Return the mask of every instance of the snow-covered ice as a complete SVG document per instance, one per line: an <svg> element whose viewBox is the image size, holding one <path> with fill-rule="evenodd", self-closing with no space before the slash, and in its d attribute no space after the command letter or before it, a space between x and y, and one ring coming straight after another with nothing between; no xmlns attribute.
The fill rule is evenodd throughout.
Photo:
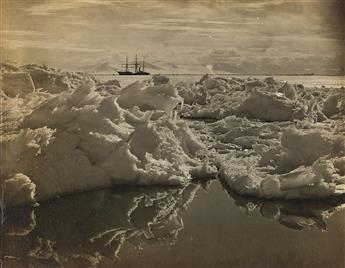
<svg viewBox="0 0 345 268"><path fill-rule="evenodd" d="M279 81L269 78L262 80L251 78L246 79L203 76L201 80L191 84L182 82L172 83L166 76L154 76L146 81L136 82L122 89L119 81L100 82L89 74L65 72L38 65L13 66L2 65L1 99L2 103L1 148L3 152L1 178L5 191L4 201L7 206L36 202L66 194L107 187L116 184L147 185L157 184L168 185L186 185L194 178L204 178L219 175L231 189L241 194L265 198L293 199L298 198L324 198L345 194L345 91L341 89L314 89Z"/></svg>
<svg viewBox="0 0 345 268"><path fill-rule="evenodd" d="M151 85L151 81L143 83L136 83L122 90L119 96L103 96L96 90L95 83L86 77L84 83L60 93L44 95L28 114L24 114L17 126L18 133L4 134L1 147L4 152L2 178L5 182L5 202L7 206L38 201L69 193L73 193L120 184L150 185L154 184L185 185L194 177L206 177L216 170L197 154L206 150L205 146L193 136L185 122L173 117L172 110L181 100L173 86L168 84L158 85ZM129 108L136 107L146 110L134 109L132 113ZM11 101L11 97L5 97L4 102ZM34 97L26 95L29 99Z"/></svg>

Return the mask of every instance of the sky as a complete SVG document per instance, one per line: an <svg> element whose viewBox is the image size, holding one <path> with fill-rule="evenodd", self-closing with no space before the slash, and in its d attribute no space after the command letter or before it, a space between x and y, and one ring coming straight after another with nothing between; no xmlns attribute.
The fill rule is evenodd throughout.
<svg viewBox="0 0 345 268"><path fill-rule="evenodd" d="M344 74L345 22L344 0L265 0L261 1L243 0L115 0L1 0L1 49L2 61L14 61L20 63L28 63L32 62L45 64L60 68L71 69L107 62L118 65L123 62L126 54L132 59L137 52L140 59L143 55L147 61L166 69L176 67L181 73L189 71L201 72L208 68L220 72L224 71L250 73L297 73Z"/></svg>

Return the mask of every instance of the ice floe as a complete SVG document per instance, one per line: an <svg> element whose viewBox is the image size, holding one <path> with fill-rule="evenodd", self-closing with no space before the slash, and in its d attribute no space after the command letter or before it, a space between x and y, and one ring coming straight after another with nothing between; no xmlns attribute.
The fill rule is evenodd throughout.
<svg viewBox="0 0 345 268"><path fill-rule="evenodd" d="M11 183L5 192L5 204L9 206L19 203L33 202L33 194L38 201L65 194L79 192L117 184L151 185L155 184L186 185L193 177L204 176L215 173L215 169L199 156L199 151L206 151L204 145L198 141L188 129L186 123L172 117L172 110L181 100L172 85L167 84L155 86L151 81L136 83L124 89L119 96L103 96L96 91L94 81L87 79L78 88L65 90L61 93L48 95L32 108L31 113L25 114L18 125L18 132L10 135L4 133L1 146L4 153L2 180L9 183L15 180L16 184ZM31 190L27 200L14 201L13 196L16 192ZM136 106L146 112L138 110L133 113L128 110ZM18 185L19 189L13 189L14 185Z"/></svg>
<svg viewBox="0 0 345 268"><path fill-rule="evenodd" d="M168 77L157 75L144 81L138 81L124 88L115 80L102 83L89 74L65 72L43 66L33 65L18 66L2 65L1 99L4 108L1 112L1 147L3 152L1 181L5 187L5 204L9 206L25 203L31 203L66 194L85 191L117 184L146 185L158 184L171 185L186 185L193 179L219 175L233 190L241 194L273 199L327 198L345 193L345 152L344 137L345 93L343 89L314 89L275 80L271 77L262 80L203 76L201 80L193 84L181 82L173 84Z"/></svg>

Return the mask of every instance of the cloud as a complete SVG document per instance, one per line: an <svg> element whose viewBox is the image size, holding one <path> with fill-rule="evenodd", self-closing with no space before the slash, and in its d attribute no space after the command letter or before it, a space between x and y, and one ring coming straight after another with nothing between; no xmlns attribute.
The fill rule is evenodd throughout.
<svg viewBox="0 0 345 268"><path fill-rule="evenodd" d="M70 43L62 40L58 41L52 41L34 40L12 39L4 39L3 42L4 48L9 48L13 49L20 48L38 48L54 50L67 50L79 52L101 52L105 50L95 48L91 48L84 45L85 44Z"/></svg>
<svg viewBox="0 0 345 268"><path fill-rule="evenodd" d="M229 72L247 74L299 74L313 73L321 75L345 75L344 66L341 57L341 55L328 57L321 56L281 57L248 58L240 62L220 63L214 63L213 66L216 71L220 72L224 71Z"/></svg>
<svg viewBox="0 0 345 268"><path fill-rule="evenodd" d="M234 58L237 62L239 60L235 58L240 58L240 54L234 50L232 49L213 49L205 55L200 57L199 60L202 63L212 64L213 63L225 63L230 61L234 61Z"/></svg>
<svg viewBox="0 0 345 268"><path fill-rule="evenodd" d="M59 1L49 1L42 4L34 5L23 9L27 12L27 13L33 16L47 16L57 12L73 9L79 8L83 6L94 5L110 5L112 2L108 0L75 0L71 1L61 0Z"/></svg>
<svg viewBox="0 0 345 268"><path fill-rule="evenodd" d="M43 36L45 35L41 32L36 31L32 31L14 30L1 30L0 32L5 36L16 36L20 37L35 36Z"/></svg>
<svg viewBox="0 0 345 268"><path fill-rule="evenodd" d="M113 59L107 54L86 51L64 50L65 49L57 50L53 50L49 48L34 48L26 47L24 48L0 48L3 52L3 60L16 62L20 64L36 63L45 64L52 67L60 68L70 70L78 70L77 66L78 67L82 65L90 65L96 62L110 61Z"/></svg>
<svg viewBox="0 0 345 268"><path fill-rule="evenodd" d="M345 16L344 15L345 5L345 1L341 0L305 0L301 1L283 1L279 3L275 3L267 4L265 8L266 13L280 15L293 14L297 17L304 18L304 23L307 23L309 27L314 25L318 26L319 33L325 34L326 33L331 32L337 36L337 38L344 39Z"/></svg>
<svg viewBox="0 0 345 268"><path fill-rule="evenodd" d="M35 58L41 57L37 50L41 49L47 52L41 54L42 61L55 59L47 51L62 51L60 60L68 65L71 60L71 54L75 53L82 60L85 55L95 53L108 55L107 49L116 53L120 51L149 55L158 60L174 61L182 65L193 62L194 64L210 62L214 63L241 64L243 68L254 68L252 63L266 57L275 61L275 57L306 58L310 56L333 55L340 53L344 46L344 24L340 14L343 1L327 0L265 0L261 1L251 0L148 0L126 0L35 0L17 1L7 0L5 10L3 39L7 47L12 46L23 53L30 53L35 49ZM294 60L288 64L298 69L301 62ZM308 60L318 64L326 64L326 61ZM261 63L257 66L263 66L267 69L275 70ZM90 60L95 60L91 55ZM247 64L246 60L252 62Z"/></svg>
<svg viewBox="0 0 345 268"><path fill-rule="evenodd" d="M124 29L138 30L157 31L176 31L181 32L202 33L223 33L227 32L227 30L222 28L216 27L202 27L202 25L198 26L190 26L182 23L176 24L167 23L158 21L156 22L152 22L144 21L140 23L135 23L121 24L120 27Z"/></svg>
<svg viewBox="0 0 345 268"><path fill-rule="evenodd" d="M199 22L199 20L190 18L162 18L157 20L162 23L175 23L173 24L180 23L184 24L187 23L195 23Z"/></svg>

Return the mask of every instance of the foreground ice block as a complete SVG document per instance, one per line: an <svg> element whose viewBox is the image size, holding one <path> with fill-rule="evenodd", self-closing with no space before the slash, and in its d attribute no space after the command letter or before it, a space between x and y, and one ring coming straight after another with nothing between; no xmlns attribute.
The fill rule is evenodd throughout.
<svg viewBox="0 0 345 268"><path fill-rule="evenodd" d="M151 106L151 110L144 113L137 111L137 115L117 105L117 98L113 96L104 97L94 90L93 82L87 82L75 90L71 90L58 94L50 95L39 105L33 108L32 112L24 118L19 134L5 135L1 142L5 155L2 161L3 172L2 180L10 186L5 189L5 202L7 206L15 205L19 203L32 203L34 197L36 201L43 200L65 194L85 191L117 184L150 185L154 184L185 185L195 176L206 177L210 174L215 172L206 161L199 159L198 152L207 149L192 134L185 123L172 118L165 113L155 111L160 109L170 113L178 101L171 101L174 91L165 92L163 88L156 88L144 87L142 96L147 96L158 90L163 92L157 96L160 101ZM13 198L17 193L24 190L29 193L19 199ZM132 103L135 99L139 105L149 99L133 98ZM125 95L130 99L129 91Z"/></svg>
<svg viewBox="0 0 345 268"><path fill-rule="evenodd" d="M35 91L35 87L33 83L32 79L29 73L23 72L17 72L15 73L6 73L2 74L2 79L0 87L8 96L14 97L18 95L19 96L23 97L26 95Z"/></svg>

